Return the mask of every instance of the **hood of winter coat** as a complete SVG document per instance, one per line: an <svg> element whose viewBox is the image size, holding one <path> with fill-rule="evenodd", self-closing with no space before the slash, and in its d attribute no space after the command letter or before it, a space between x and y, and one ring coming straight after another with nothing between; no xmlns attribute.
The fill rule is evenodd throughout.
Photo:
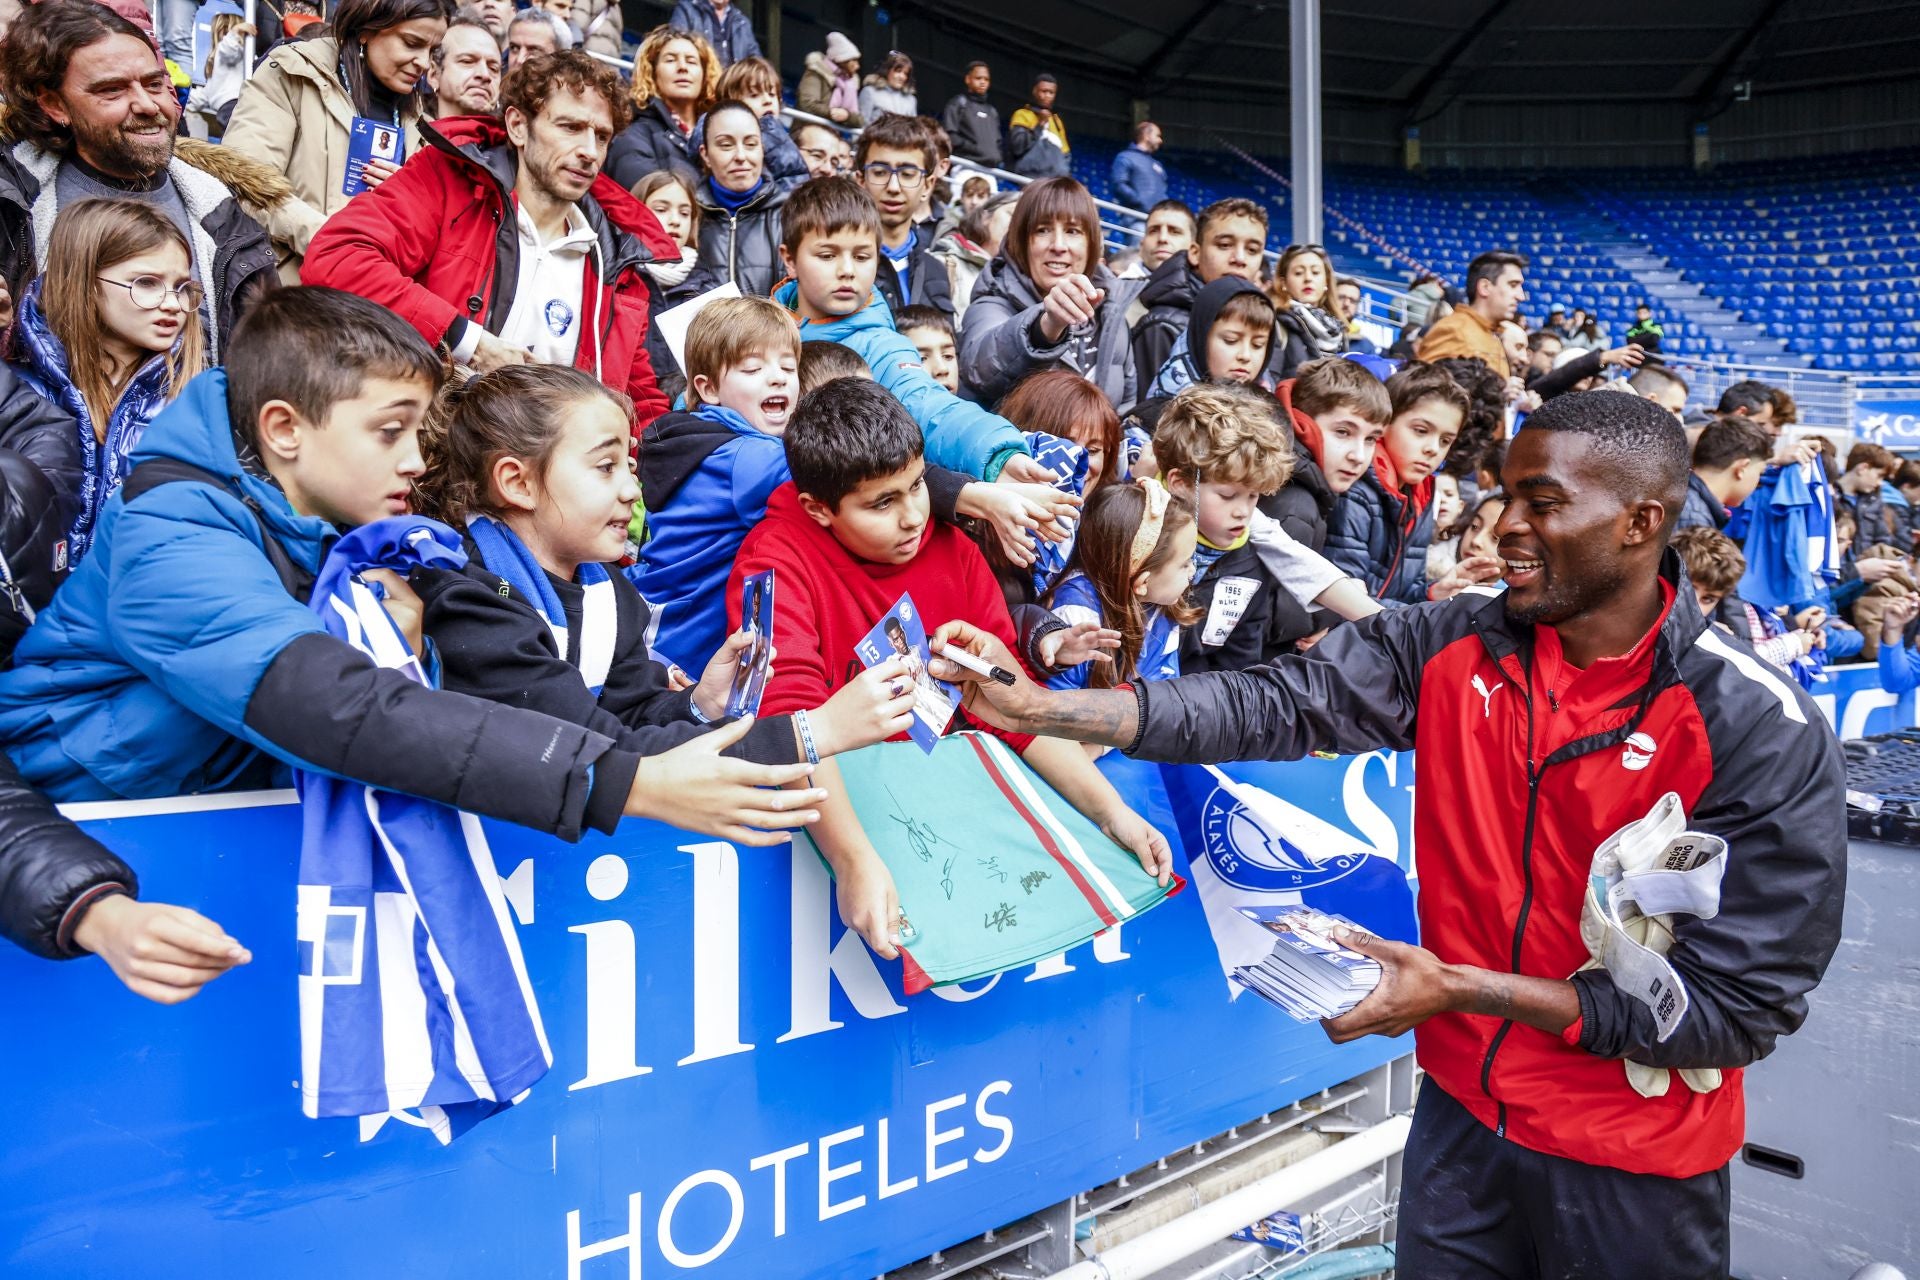
<svg viewBox="0 0 1920 1280"><path fill-rule="evenodd" d="M929 252L937 257L950 258L978 269L984 269L992 260L992 256L981 246L964 237L956 230L944 235L934 243Z"/></svg>
<svg viewBox="0 0 1920 1280"><path fill-rule="evenodd" d="M1141 290L1138 301L1148 308L1169 305L1190 311L1196 295L1203 286L1198 274L1193 271L1184 254L1175 254L1154 271Z"/></svg>
<svg viewBox="0 0 1920 1280"><path fill-rule="evenodd" d="M174 157L221 182L243 203L261 207L276 205L294 193L292 185L283 173L260 161L228 147L186 137L175 139Z"/></svg>
<svg viewBox="0 0 1920 1280"><path fill-rule="evenodd" d="M1185 356L1190 361L1196 380L1210 378L1214 375L1207 363L1207 341L1220 313L1231 299L1243 293L1261 293L1260 289L1251 282L1236 276L1225 276L1200 288L1193 296L1189 323L1182 337L1186 344Z"/></svg>
<svg viewBox="0 0 1920 1280"><path fill-rule="evenodd" d="M798 283L790 279L776 287L772 297L794 315L804 341L820 340L841 341L844 336L860 330L875 328L890 330L894 328L891 311L882 294L876 289L872 291L868 303L858 312L829 321L810 321L798 316Z"/></svg>
<svg viewBox="0 0 1920 1280"><path fill-rule="evenodd" d="M733 438L737 432L724 423L691 413L672 412L661 416L644 430L638 451L638 476L649 511L659 511L669 503L712 453Z"/></svg>
<svg viewBox="0 0 1920 1280"><path fill-rule="evenodd" d="M1274 393L1286 411L1297 441L1305 447L1308 454L1324 473L1323 448L1323 439L1320 427L1316 420L1293 405L1290 395L1295 379L1287 379L1277 384Z"/></svg>

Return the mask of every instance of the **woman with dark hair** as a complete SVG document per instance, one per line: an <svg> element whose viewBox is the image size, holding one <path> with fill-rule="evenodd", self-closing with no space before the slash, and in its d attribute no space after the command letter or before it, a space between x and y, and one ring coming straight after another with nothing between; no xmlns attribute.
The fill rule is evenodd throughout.
<svg viewBox="0 0 1920 1280"><path fill-rule="evenodd" d="M237 100L223 144L284 173L294 189L290 197L257 213L274 242L283 282L299 284L299 268L314 232L357 192L385 181L418 146L423 103L419 87L454 10L450 0L341 0L332 13L331 34L284 44L273 50ZM371 121L375 157L385 148L390 158L372 158L350 175L348 164L355 118Z"/></svg>
<svg viewBox="0 0 1920 1280"><path fill-rule="evenodd" d="M896 50L889 53L883 62L879 72L866 78L858 96L859 114L868 125L886 115L901 115L911 117L918 115L917 98L913 77L913 62L909 56Z"/></svg>
<svg viewBox="0 0 1920 1280"><path fill-rule="evenodd" d="M722 102L703 118L700 129L700 155L708 175L694 189L694 199L701 212L697 244L697 262L686 286L694 295L730 282L747 295L768 296L784 274L780 252L781 210L789 194L766 176L760 124L752 109L737 101Z"/></svg>
<svg viewBox="0 0 1920 1280"><path fill-rule="evenodd" d="M1034 181L1018 197L1001 249L975 283L963 326L960 356L962 382L982 403L994 404L1025 376L1043 369L1067 368L1087 377L1118 410L1130 407L1136 396L1136 373L1124 314L1130 295L1105 265L1097 208L1085 187L1070 177Z"/></svg>
<svg viewBox="0 0 1920 1280"><path fill-rule="evenodd" d="M649 33L636 55L631 87L634 120L610 142L604 170L623 187L631 188L651 173L669 169L694 184L699 178L697 123L714 106L723 70L716 53L705 38L693 32L662 26Z"/></svg>

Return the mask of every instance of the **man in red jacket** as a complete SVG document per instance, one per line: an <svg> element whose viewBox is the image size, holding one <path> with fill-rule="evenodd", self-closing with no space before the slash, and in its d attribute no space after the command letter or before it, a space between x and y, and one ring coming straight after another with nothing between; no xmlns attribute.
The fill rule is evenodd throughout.
<svg viewBox="0 0 1920 1280"><path fill-rule="evenodd" d="M570 51L531 58L508 72L502 91L503 118L461 117L422 125L425 145L392 177L342 208L315 237L302 267L302 282L345 289L385 305L477 373L511 363L565 363L589 371L633 400L642 426L667 408L647 354L648 293L639 268L657 258L678 260L678 249L649 210L601 172L609 142L630 118L629 100L613 70L582 53Z"/></svg>
<svg viewBox="0 0 1920 1280"><path fill-rule="evenodd" d="M1514 496L1497 528L1507 591L1412 605L1338 628L1309 653L1256 668L1098 692L1049 692L1030 683L971 685L967 709L1007 728L1114 745L1150 760L1210 761L1417 747L1420 947L1355 936L1351 944L1382 962L1380 986L1351 1012L1324 1025L1334 1040L1413 1031L1425 1079L1405 1154L1396 1264L1403 1275L1441 1278L1723 1276L1728 1272L1729 1161L1744 1141L1742 1071L1799 1026L1840 937L1847 839L1841 751L1819 712L1798 686L1706 622L1667 539L1686 494L1689 457L1678 421L1651 401L1600 390L1557 398L1529 417L1504 458L1503 487ZM1580 917L1596 846L1672 792L1690 828L1725 840L1728 850L1712 918L1676 914L1666 1000L1589 962ZM997 641L962 624L937 633L1013 670ZM933 675L970 679L938 659Z"/></svg>

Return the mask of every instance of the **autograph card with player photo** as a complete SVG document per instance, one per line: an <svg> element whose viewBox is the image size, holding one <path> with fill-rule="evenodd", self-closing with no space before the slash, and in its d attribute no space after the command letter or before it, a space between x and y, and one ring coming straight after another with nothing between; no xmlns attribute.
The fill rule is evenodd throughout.
<svg viewBox="0 0 1920 1280"><path fill-rule="evenodd" d="M356 196L369 188L364 176L368 160L377 159L399 165L404 160L404 138L399 128L391 121L356 116L351 122L348 154L342 190L349 197Z"/></svg>
<svg viewBox="0 0 1920 1280"><path fill-rule="evenodd" d="M726 707L726 715L730 718L758 715L770 669L774 615L774 572L772 568L746 577L742 584L742 625L753 637L752 646L742 657L734 677Z"/></svg>
<svg viewBox="0 0 1920 1280"><path fill-rule="evenodd" d="M932 753L954 714L962 695L957 686L931 678L926 666L931 654L923 624L909 593L903 594L890 610L857 645L857 654L864 667L871 667L896 656L906 658L915 686L915 715L908 734L925 752Z"/></svg>

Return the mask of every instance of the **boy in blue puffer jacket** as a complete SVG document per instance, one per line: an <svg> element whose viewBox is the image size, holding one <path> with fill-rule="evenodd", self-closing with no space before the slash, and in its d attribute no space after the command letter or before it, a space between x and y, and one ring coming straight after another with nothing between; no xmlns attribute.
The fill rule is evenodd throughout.
<svg viewBox="0 0 1920 1280"><path fill-rule="evenodd" d="M874 288L880 254L879 215L871 199L851 178L823 177L804 184L793 193L783 210L781 256L790 279L775 290L774 299L798 317L803 340L831 340L851 348L868 364L876 381L899 401L923 431L926 463L982 479L1048 483L1051 476L1031 460L1021 432L1005 419L944 389L929 376L913 343L896 331L890 310Z"/></svg>
<svg viewBox="0 0 1920 1280"><path fill-rule="evenodd" d="M610 832L624 813L714 833L735 803L764 807L753 787L799 780L808 766L765 767L715 758L745 731L740 725L645 759L574 723L420 685L330 635L306 601L326 552L341 530L407 511L414 479L423 470L417 434L442 377L440 359L410 325L377 304L328 288L283 288L264 297L237 325L227 367L197 376L141 437L128 478L103 508L90 554L15 649L13 668L0 676L0 741L26 780L60 801L155 797L286 783L289 766L351 779L577 839L587 826ZM394 616L419 650L419 601L397 576L372 573ZM806 818L765 812L775 828Z"/></svg>

